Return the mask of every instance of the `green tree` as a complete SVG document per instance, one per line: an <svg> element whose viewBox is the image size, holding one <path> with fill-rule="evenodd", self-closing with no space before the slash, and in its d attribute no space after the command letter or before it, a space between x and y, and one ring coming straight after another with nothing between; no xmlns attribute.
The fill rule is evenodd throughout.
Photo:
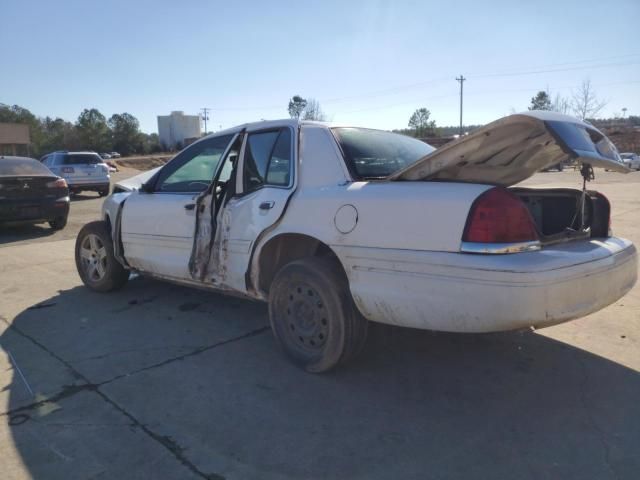
<svg viewBox="0 0 640 480"><path fill-rule="evenodd" d="M39 145L40 153L45 154L57 150L65 149L70 150L76 150L81 148L81 143L76 130L73 124L60 118L46 117L40 121L42 128L43 136L41 144Z"/></svg>
<svg viewBox="0 0 640 480"><path fill-rule="evenodd" d="M549 93L546 91L539 91L535 96L531 98L531 104L528 108L528 110L552 110L552 104Z"/></svg>
<svg viewBox="0 0 640 480"><path fill-rule="evenodd" d="M110 150L110 131L105 116L93 107L92 109L86 109L80 114L76 123L76 128L84 149L85 148L99 152L103 151Z"/></svg>
<svg viewBox="0 0 640 480"><path fill-rule="evenodd" d="M431 113L427 108L418 108L411 116L407 125L413 130L415 137L422 137L435 134L436 124L434 120L429 120Z"/></svg>
<svg viewBox="0 0 640 480"><path fill-rule="evenodd" d="M139 122L136 117L128 113L113 114L108 121L108 125L111 130L112 145L114 149L123 155L128 155L142 150L143 139L140 137Z"/></svg>
<svg viewBox="0 0 640 480"><path fill-rule="evenodd" d="M288 111L291 118L299 119L304 111L307 105L307 101L299 95L294 95L290 100L288 106Z"/></svg>
<svg viewBox="0 0 640 480"><path fill-rule="evenodd" d="M153 153L162 152L163 149L160 143L158 134L156 133L149 134L141 133L140 136L142 147L142 153L148 154Z"/></svg>

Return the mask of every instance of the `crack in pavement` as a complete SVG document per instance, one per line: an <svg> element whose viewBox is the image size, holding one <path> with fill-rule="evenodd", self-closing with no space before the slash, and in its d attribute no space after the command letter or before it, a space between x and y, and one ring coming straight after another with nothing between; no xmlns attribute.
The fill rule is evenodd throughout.
<svg viewBox="0 0 640 480"><path fill-rule="evenodd" d="M47 399L1 413L0 416L9 416L10 418L39 407L49 402L56 402L72 396L82 391L92 391L131 421L132 426L137 428L163 447L178 461L195 475L208 480L224 480L225 476L215 473L204 473L184 455L184 448L168 436L164 436L151 430L148 426L142 423L131 413L103 392L99 388L122 378L164 366L234 342L262 334L268 330L269 326L264 326L241 335L206 346L198 348L185 354L170 358L152 365L138 369L128 373L119 375L100 383L94 384L83 374L78 371L67 361L49 349L39 341L22 331L9 322L4 317L0 317L2 321L6 323L8 327L37 346L63 364L75 377L86 383L79 385L66 385L61 392Z"/></svg>

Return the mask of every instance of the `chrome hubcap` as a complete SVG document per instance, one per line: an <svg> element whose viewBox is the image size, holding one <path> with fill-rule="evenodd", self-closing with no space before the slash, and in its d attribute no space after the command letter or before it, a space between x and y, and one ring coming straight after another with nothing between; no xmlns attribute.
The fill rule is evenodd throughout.
<svg viewBox="0 0 640 480"><path fill-rule="evenodd" d="M106 275L107 261L106 249L100 238L94 234L88 234L83 240L81 244L80 253L81 260L84 271L88 278L92 281L100 281Z"/></svg>

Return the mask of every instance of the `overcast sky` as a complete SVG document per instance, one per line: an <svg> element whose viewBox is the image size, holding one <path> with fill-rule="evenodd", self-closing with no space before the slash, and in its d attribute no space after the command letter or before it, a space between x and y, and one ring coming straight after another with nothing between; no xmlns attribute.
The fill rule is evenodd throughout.
<svg viewBox="0 0 640 480"><path fill-rule="evenodd" d="M589 77L599 96L609 101L602 115L611 116L626 107L628 115L640 115L640 0L462 1L453 2L366 0L279 1L131 0L122 1L4 0L0 1L0 103L23 105L38 115L58 116L74 122L82 109L96 107L107 116L125 111L137 116L145 132L157 132L156 116L178 109L194 115L204 106L212 109L209 131L255 120L287 117L288 98L296 94L317 99L330 120L375 128L404 128L414 109L427 106L439 126L458 124L458 75L465 75L464 123L484 123L525 108L537 90L549 88L552 93L567 95Z"/></svg>

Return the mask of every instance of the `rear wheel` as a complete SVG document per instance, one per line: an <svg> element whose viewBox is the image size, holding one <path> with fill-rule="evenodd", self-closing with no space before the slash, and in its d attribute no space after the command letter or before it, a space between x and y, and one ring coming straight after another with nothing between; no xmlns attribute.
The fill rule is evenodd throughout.
<svg viewBox="0 0 640 480"><path fill-rule="evenodd" d="M355 357L363 347L366 339L368 321L359 313L353 302L346 277L339 263L333 259L312 257L292 262L286 265L278 272L271 286L269 300L269 317L274 336L285 352L294 362L309 372L317 373L326 371Z"/></svg>
<svg viewBox="0 0 640 480"><path fill-rule="evenodd" d="M101 292L107 292L121 288L127 281L129 277L129 271L122 266L115 258L111 234L105 222L97 221L86 224L80 231L76 240L75 251L75 259L78 272L84 284L93 290Z"/></svg>
<svg viewBox="0 0 640 480"><path fill-rule="evenodd" d="M105 189L107 190L101 190L98 192L100 197L103 197L108 195L109 193L109 189Z"/></svg>
<svg viewBox="0 0 640 480"><path fill-rule="evenodd" d="M65 216L60 216L48 222L51 228L55 230L60 230L64 228L66 226L67 222L67 217Z"/></svg>

